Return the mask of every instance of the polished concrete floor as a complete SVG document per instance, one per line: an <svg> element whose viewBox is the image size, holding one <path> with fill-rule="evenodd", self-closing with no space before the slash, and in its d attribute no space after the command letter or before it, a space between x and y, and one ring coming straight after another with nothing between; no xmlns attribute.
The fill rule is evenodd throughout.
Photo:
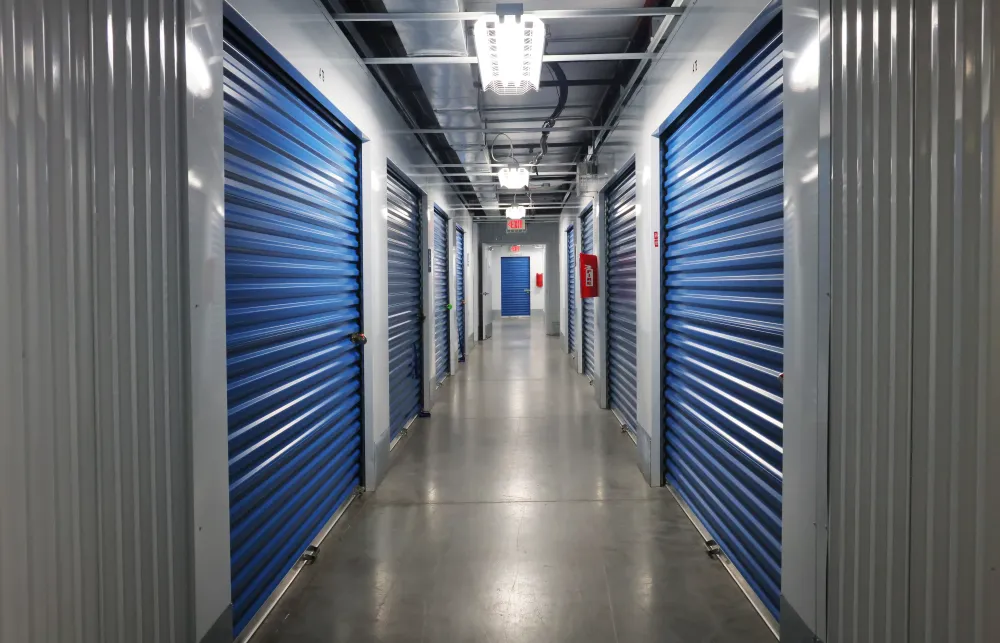
<svg viewBox="0 0 1000 643"><path fill-rule="evenodd" d="M545 336L540 320L515 319L494 324L494 337L477 346L461 369L440 388L430 419L418 420L393 451L391 469L379 489L356 503L323 545L319 561L307 569L266 622L258 638L269 643L388 642L679 642L774 642L774 638L720 564L706 556L700 536L666 490L649 488L635 464L634 446L609 412L599 409L587 379L575 373L557 338Z"/></svg>

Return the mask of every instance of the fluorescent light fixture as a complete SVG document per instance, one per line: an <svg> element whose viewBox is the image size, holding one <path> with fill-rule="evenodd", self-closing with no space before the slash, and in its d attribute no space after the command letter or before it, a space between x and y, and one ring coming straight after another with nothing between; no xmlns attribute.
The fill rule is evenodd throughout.
<svg viewBox="0 0 1000 643"><path fill-rule="evenodd" d="M527 186L529 182L529 173L527 168L510 165L507 167L501 168L497 174L498 179L501 186L507 189L521 189Z"/></svg>
<svg viewBox="0 0 1000 643"><path fill-rule="evenodd" d="M539 88L542 59L545 37L545 26L539 18L515 14L511 15L493 15L482 17L474 25L474 36L482 87L501 95L521 95Z"/></svg>
<svg viewBox="0 0 1000 643"><path fill-rule="evenodd" d="M505 212L507 219L524 219L526 212L526 208L523 206L514 206L506 208Z"/></svg>

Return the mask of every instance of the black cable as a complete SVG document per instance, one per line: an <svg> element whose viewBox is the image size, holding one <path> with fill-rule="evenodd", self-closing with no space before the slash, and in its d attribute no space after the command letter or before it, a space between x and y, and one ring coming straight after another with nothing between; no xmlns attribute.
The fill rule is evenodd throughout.
<svg viewBox="0 0 1000 643"><path fill-rule="evenodd" d="M543 128L548 128L555 127L556 121L563 111L568 101L569 88L566 76L559 63L546 63L558 84L558 97L557 104L549 118L543 124ZM547 153L547 140L550 132L542 132L540 139L540 150L533 161L535 168L535 173L538 173L537 165L541 159L543 155Z"/></svg>

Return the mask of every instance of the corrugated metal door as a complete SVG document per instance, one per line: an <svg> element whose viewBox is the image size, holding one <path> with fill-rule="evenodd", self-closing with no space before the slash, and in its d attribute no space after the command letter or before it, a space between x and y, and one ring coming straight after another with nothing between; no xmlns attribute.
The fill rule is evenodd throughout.
<svg viewBox="0 0 1000 643"><path fill-rule="evenodd" d="M363 401L362 351L350 336L362 330L359 189L360 141L302 88L289 79L226 22L224 45L226 275L232 586L235 632L242 630L306 549L360 485Z"/></svg>
<svg viewBox="0 0 1000 643"><path fill-rule="evenodd" d="M449 293L448 238L448 220L443 212L435 206L434 217L434 249L433 253L434 313L435 369L438 385L448 376L450 368L450 328Z"/></svg>
<svg viewBox="0 0 1000 643"><path fill-rule="evenodd" d="M530 301L530 257L501 257L501 316L529 316L531 312Z"/></svg>
<svg viewBox="0 0 1000 643"><path fill-rule="evenodd" d="M456 225L456 315L457 321L456 325L458 334L459 360L464 362L466 353L465 348L465 231Z"/></svg>
<svg viewBox="0 0 1000 643"><path fill-rule="evenodd" d="M566 232L567 256L567 319L568 349L571 354L575 350L576 296L575 286L576 274L576 257L575 230L571 225Z"/></svg>
<svg viewBox="0 0 1000 643"><path fill-rule="evenodd" d="M665 478L684 499L773 616L778 614L780 589L783 400L779 375L783 370L783 278L782 53L780 12L758 35L743 46L720 75L666 129L663 137L665 362Z"/></svg>
<svg viewBox="0 0 1000 643"><path fill-rule="evenodd" d="M606 191L606 223L608 248L606 253L607 323L607 365L609 405L633 434L637 427L637 335L636 298L636 177L634 162Z"/></svg>
<svg viewBox="0 0 1000 643"><path fill-rule="evenodd" d="M387 187L388 322L390 430L392 439L396 438L407 424L420 413L423 401L422 285L420 232L421 228L420 196L410 182L393 168L389 168Z"/></svg>
<svg viewBox="0 0 1000 643"><path fill-rule="evenodd" d="M593 299L582 299L582 317L584 373L593 380L595 374L595 335L596 331L595 314L595 303ZM594 221L593 208L589 207L581 216L581 254L594 254Z"/></svg>

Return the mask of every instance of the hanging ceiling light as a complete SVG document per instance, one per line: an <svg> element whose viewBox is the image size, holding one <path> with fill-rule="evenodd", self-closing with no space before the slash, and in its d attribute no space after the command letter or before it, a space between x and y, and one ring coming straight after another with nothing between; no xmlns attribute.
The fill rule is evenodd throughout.
<svg viewBox="0 0 1000 643"><path fill-rule="evenodd" d="M526 213L526 209L524 206L515 205L505 209L506 218L511 219L523 219Z"/></svg>
<svg viewBox="0 0 1000 643"><path fill-rule="evenodd" d="M497 177L500 184L503 188L516 190L525 188L529 183L529 173L527 168L519 167L513 163L497 171Z"/></svg>
<svg viewBox="0 0 1000 643"><path fill-rule="evenodd" d="M474 24L474 36L482 87L501 95L520 95L539 88L546 27L540 19L522 15L520 5L498 5L498 15L483 16Z"/></svg>

